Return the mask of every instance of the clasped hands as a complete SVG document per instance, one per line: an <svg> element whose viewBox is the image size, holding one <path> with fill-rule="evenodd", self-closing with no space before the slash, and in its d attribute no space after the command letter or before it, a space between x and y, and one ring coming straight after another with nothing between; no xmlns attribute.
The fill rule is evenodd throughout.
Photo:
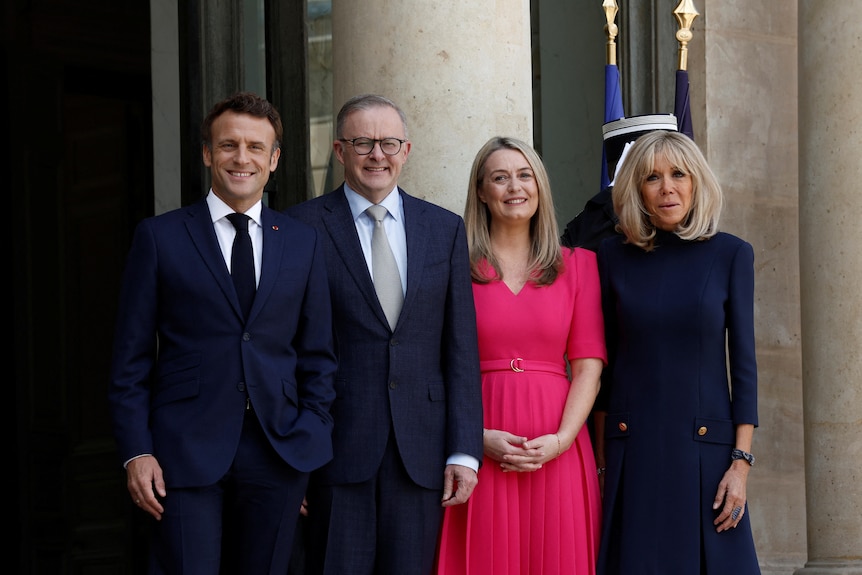
<svg viewBox="0 0 862 575"><path fill-rule="evenodd" d="M484 454L498 463L503 472L530 472L541 469L543 465L559 456L561 452L558 434L545 434L532 439L522 436L518 436L502 430L487 429L484 434Z"/></svg>

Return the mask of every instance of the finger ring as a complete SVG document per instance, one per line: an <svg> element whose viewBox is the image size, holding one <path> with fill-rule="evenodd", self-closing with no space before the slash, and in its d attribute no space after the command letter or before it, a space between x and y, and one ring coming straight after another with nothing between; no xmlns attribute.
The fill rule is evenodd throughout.
<svg viewBox="0 0 862 575"><path fill-rule="evenodd" d="M732 512L731 516L732 520L736 520L738 517L741 511L741 507L735 507Z"/></svg>
<svg viewBox="0 0 862 575"><path fill-rule="evenodd" d="M140 504L140 500L138 499L136 499L135 502L136 504Z"/></svg>

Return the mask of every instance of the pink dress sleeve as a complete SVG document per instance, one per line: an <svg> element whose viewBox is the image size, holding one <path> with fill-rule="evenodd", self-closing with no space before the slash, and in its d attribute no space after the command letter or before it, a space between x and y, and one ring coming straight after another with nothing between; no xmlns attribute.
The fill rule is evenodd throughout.
<svg viewBox="0 0 862 575"><path fill-rule="evenodd" d="M569 361L579 358L598 358L607 364L607 354L604 333L604 325L601 304L601 296L596 256L594 252L581 248L576 248L570 252L564 248L564 259L566 267L564 277L571 285L574 296L574 311L567 344L567 353Z"/></svg>

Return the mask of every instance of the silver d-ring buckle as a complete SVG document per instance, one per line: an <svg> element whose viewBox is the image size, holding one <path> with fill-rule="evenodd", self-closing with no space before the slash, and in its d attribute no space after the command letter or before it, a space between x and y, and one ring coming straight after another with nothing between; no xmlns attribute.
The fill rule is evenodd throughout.
<svg viewBox="0 0 862 575"><path fill-rule="evenodd" d="M515 372L522 372L526 371L524 369L520 367L520 365L523 360L522 358L515 358L510 361L510 365L511 369Z"/></svg>

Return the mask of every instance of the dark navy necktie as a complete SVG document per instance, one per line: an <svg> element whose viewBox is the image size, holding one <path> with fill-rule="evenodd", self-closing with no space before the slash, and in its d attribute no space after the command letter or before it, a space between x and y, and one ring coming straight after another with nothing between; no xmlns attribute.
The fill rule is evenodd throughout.
<svg viewBox="0 0 862 575"><path fill-rule="evenodd" d="M252 244L248 229L249 216L239 213L233 213L226 216L236 229L231 256L231 274L242 309L244 318L247 319L256 291L256 286Z"/></svg>

